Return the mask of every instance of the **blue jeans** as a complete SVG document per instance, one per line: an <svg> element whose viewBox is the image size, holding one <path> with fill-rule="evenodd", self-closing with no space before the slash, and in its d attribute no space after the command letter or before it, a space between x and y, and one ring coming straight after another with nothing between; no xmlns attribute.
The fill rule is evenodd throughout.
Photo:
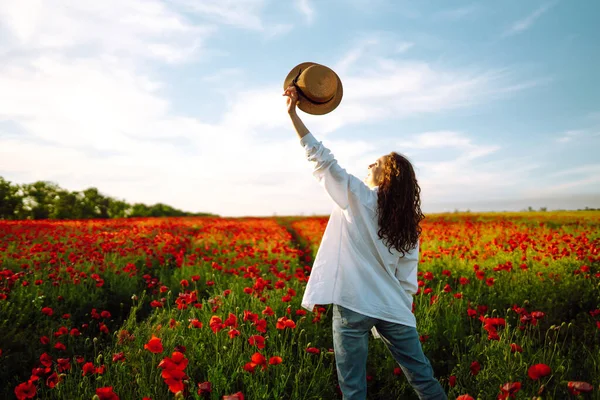
<svg viewBox="0 0 600 400"><path fill-rule="evenodd" d="M333 304L333 337L338 379L344 400L365 400L367 395L366 364L368 352L369 334L374 325L382 339L403 371L408 381L421 399L434 400L446 400L447 396L440 384L433 376L433 370L428 359L423 353L417 330L413 327L369 317L340 306Z"/></svg>

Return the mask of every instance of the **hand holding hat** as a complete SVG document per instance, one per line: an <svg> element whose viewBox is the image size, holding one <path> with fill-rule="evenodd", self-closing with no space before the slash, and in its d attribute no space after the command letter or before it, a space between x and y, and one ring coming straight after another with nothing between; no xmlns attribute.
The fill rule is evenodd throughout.
<svg viewBox="0 0 600 400"><path fill-rule="evenodd" d="M306 62L298 65L290 71L284 81L283 87L285 91L283 96L288 96L288 112L292 112L297 105L304 112L315 115L322 115L332 111L340 104L343 94L343 90L341 81L336 73L328 67L312 62Z"/></svg>

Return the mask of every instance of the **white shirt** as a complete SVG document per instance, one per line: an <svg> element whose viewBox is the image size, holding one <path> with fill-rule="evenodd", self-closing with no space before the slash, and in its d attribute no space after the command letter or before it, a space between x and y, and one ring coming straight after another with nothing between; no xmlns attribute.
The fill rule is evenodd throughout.
<svg viewBox="0 0 600 400"><path fill-rule="evenodd" d="M301 304L305 308L312 311L315 304L337 304L362 314L379 319L416 327L416 321L412 311L413 296L418 289L417 274L419 246L402 256L393 247L390 252L382 240L378 237L377 204L377 187L371 189L360 179L346 172L335 160L333 154L310 133L301 139L301 143L305 149L308 160L314 164L313 174L331 197L335 204L318 250Z"/></svg>

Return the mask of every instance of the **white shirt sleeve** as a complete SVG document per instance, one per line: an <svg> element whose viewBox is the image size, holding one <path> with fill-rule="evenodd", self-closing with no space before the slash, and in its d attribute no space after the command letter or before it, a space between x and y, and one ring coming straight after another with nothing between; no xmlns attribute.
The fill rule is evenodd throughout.
<svg viewBox="0 0 600 400"><path fill-rule="evenodd" d="M349 196L355 196L360 200L362 204L367 204L371 191L365 183L353 175L348 173L339 165L331 152L309 132L300 141L306 152L307 159L314 164L313 174L324 187L329 195L340 208L345 209L349 206Z"/></svg>

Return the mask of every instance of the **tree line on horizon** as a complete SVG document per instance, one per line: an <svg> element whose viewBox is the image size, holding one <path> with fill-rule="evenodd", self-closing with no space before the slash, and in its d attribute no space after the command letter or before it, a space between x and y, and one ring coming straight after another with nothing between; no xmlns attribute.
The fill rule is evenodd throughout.
<svg viewBox="0 0 600 400"><path fill-rule="evenodd" d="M97 188L91 187L82 191L69 191L60 187L55 183L47 181L39 181L29 184L13 184L0 176L0 219L11 220L30 220L53 219L59 220L74 219L101 219L139 217L171 217L194 216L219 216L211 213L195 213L183 211L162 203L151 205L140 203L129 204L125 200L120 200L101 194Z"/></svg>

